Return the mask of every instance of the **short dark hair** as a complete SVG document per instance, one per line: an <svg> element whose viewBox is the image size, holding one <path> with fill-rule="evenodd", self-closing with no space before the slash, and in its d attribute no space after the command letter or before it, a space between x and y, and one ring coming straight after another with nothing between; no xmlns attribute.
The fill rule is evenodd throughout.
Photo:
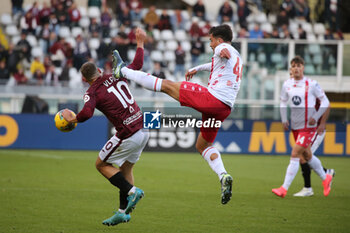
<svg viewBox="0 0 350 233"><path fill-rule="evenodd" d="M83 77L89 81L93 80L93 79L99 75L99 72L97 67L94 63L90 62L85 62L80 69L81 74L82 72Z"/></svg>
<svg viewBox="0 0 350 233"><path fill-rule="evenodd" d="M292 63L304 65L305 64L304 59L300 56L296 56L291 60L290 64L294 64Z"/></svg>
<svg viewBox="0 0 350 233"><path fill-rule="evenodd" d="M226 24L222 24L224 25L215 26L210 29L209 34L212 34L212 36L217 38L221 38L226 42L231 42L233 37L232 35L232 31L230 26Z"/></svg>

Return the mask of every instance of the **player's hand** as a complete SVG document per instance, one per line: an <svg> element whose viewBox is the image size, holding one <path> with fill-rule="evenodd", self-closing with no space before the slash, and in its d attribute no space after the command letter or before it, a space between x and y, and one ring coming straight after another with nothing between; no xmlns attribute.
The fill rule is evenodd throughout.
<svg viewBox="0 0 350 233"><path fill-rule="evenodd" d="M284 130L287 130L285 131L289 130L289 122L288 121L286 122L282 122Z"/></svg>
<svg viewBox="0 0 350 233"><path fill-rule="evenodd" d="M64 109L62 113L63 118L67 121L70 122L71 122L75 121L76 117L73 115L69 109Z"/></svg>
<svg viewBox="0 0 350 233"><path fill-rule="evenodd" d="M317 131L317 132L320 136L321 135L324 133L326 126L324 123L322 123L318 126Z"/></svg>
<svg viewBox="0 0 350 233"><path fill-rule="evenodd" d="M309 125L315 125L316 124L316 120L314 118L310 118L309 123Z"/></svg>
<svg viewBox="0 0 350 233"><path fill-rule="evenodd" d="M144 41L145 41L147 37L145 31L140 28L137 28L135 34L137 43L137 47L142 47L143 49Z"/></svg>
<svg viewBox="0 0 350 233"><path fill-rule="evenodd" d="M186 81L187 81L191 80L193 76L197 73L197 70L193 69L195 70L187 71L185 75Z"/></svg>
<svg viewBox="0 0 350 233"><path fill-rule="evenodd" d="M220 55L221 58L226 58L227 59L231 58L231 55L228 49L226 48L225 48L221 50Z"/></svg>

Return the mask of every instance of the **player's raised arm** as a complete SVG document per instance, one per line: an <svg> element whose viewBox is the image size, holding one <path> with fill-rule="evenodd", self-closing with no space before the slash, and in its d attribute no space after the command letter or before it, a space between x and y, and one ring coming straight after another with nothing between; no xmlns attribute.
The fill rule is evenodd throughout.
<svg viewBox="0 0 350 233"><path fill-rule="evenodd" d="M137 28L135 33L136 37L137 45L137 49L133 61L129 66L128 64L128 68L135 70L139 70L141 69L143 65L144 55L144 42L146 39L146 35L145 31L140 28Z"/></svg>
<svg viewBox="0 0 350 233"><path fill-rule="evenodd" d="M140 28L137 28L136 31L135 35L136 37L137 44L137 48L141 48L144 49L144 41L145 41L147 37L145 31Z"/></svg>

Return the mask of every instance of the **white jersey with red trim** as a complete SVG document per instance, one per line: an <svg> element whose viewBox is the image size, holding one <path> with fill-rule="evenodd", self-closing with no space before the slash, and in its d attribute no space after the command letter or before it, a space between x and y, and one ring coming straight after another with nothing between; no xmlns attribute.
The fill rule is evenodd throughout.
<svg viewBox="0 0 350 233"><path fill-rule="evenodd" d="M287 102L291 109L291 128L294 130L306 128L315 128L315 125L310 126L308 123L309 119L314 115L317 110L315 108L316 100L317 98L321 99L325 94L322 89L316 81L305 77L301 80L296 80L292 78L285 81L282 88L280 97L282 102Z"/></svg>
<svg viewBox="0 0 350 233"><path fill-rule="evenodd" d="M211 94L224 103L233 108L236 97L240 88L241 79L242 75L243 63L242 59L238 51L228 43L222 43L215 48L214 54L212 58L211 69L208 85L208 90ZM231 55L230 59L222 58L220 57L220 53L223 48L227 48Z"/></svg>

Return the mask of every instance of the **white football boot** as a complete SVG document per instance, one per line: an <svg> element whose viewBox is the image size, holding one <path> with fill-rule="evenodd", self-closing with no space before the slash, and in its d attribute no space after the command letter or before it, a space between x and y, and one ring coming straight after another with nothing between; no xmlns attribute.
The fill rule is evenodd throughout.
<svg viewBox="0 0 350 233"><path fill-rule="evenodd" d="M313 189L311 187L309 188L304 187L302 190L297 193L296 193L292 196L299 197L304 197L313 196L314 194Z"/></svg>

